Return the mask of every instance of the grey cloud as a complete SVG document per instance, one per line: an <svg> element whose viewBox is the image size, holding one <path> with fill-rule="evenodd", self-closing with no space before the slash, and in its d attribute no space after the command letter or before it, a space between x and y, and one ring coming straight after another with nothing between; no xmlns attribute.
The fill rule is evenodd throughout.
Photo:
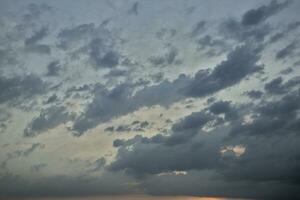
<svg viewBox="0 0 300 200"><path fill-rule="evenodd" d="M149 122L145 121L142 122L138 121L134 121L134 122L130 124L126 124L120 125L116 127L112 126L110 126L106 128L105 127L105 131L112 132L141 132L141 131L143 132L145 128L147 128L149 126Z"/></svg>
<svg viewBox="0 0 300 200"><path fill-rule="evenodd" d="M0 98L0 103L8 102L12 103L15 101L22 99L28 99L34 96L35 95L44 93L47 87L46 83L43 81L38 77L34 75L27 75L22 77L18 76L10 78L0 76L0 91L1 89Z"/></svg>
<svg viewBox="0 0 300 200"><path fill-rule="evenodd" d="M242 46L237 48L228 55L226 60L217 65L212 71L208 70L201 70L192 78L182 75L172 82L166 81L161 82L160 84L146 87L138 91L133 96L132 94L134 88L132 84L120 84L110 91L101 86L96 87L95 92L95 97L92 103L87 108L84 114L77 119L76 120L73 129L80 135L90 128L94 127L99 123L107 121L117 116L127 114L142 107L157 105L167 106L173 103L188 97L203 97L209 95L238 83L244 78L263 69L263 66L255 64L259 59L259 50L255 49L251 49L251 47Z"/></svg>
<svg viewBox="0 0 300 200"><path fill-rule="evenodd" d="M291 43L284 48L277 52L276 57L276 59L280 60L290 56L294 55L294 52L297 48L296 44L294 43L296 42L293 42Z"/></svg>
<svg viewBox="0 0 300 200"><path fill-rule="evenodd" d="M164 176L150 176L175 171L187 171L187 176L166 176L171 179L177 177L181 184L186 179L187 183L193 180L189 175L194 170L200 173L204 173L208 170L213 170L215 174L211 180L217 181L224 181L221 187L228 184L237 183L240 187L240 182L246 183L244 193L236 193L236 197L242 197L270 199L296 197L297 195L296 189L291 193L287 193L286 189L278 189L275 196L273 190L266 191L261 193L256 193L257 189L251 191L249 184L254 181L256 185L264 184L269 181L274 182L274 187L279 188L281 184L286 184L286 188L298 188L299 178L299 153L297 144L300 139L297 133L299 126L299 118L296 113L300 111L299 91L296 92L291 92L279 100L275 100L267 102L263 100L256 106L252 105L243 106L236 108L241 115L253 113L254 120L249 124L243 124L241 117L237 118L231 118L230 125L224 126L225 121L218 124L218 127L206 134L200 131L195 134L190 135L190 130L203 126L201 120L206 114L202 111L186 117L176 124L174 124L170 135L164 136L159 134L150 138L138 136L128 140L115 140L113 145L118 148L118 153L116 161L111 164L110 170L117 171L121 170L135 176L144 184L150 179L157 177L163 177L157 179L162 180ZM220 149L229 144L233 145L242 143L245 147L245 152L240 156L231 155L227 156L221 154ZM216 104L219 109L211 109L212 112L217 113L226 112L227 103L221 102ZM181 132L183 137L180 143L172 144L168 143L169 139L176 136L177 131ZM163 190L147 185L145 189L149 189L151 194L163 194ZM191 187L190 190L184 190L191 195L201 195L201 191L195 189L196 187ZM167 194L176 194L175 184L169 183L173 189ZM226 196L233 197L232 193L223 192L222 196ZM210 120L204 120L204 124L211 124ZM213 193L220 190L214 187ZM214 115L213 120L218 119ZM176 129L177 125L182 128ZM190 138L187 141L184 137ZM160 184L159 180L156 184Z"/></svg>
<svg viewBox="0 0 300 200"><path fill-rule="evenodd" d="M58 35L60 42L57 46L65 50L74 46L78 40L79 40L83 39L87 37L91 37L92 35L95 31L95 25L92 23L88 24L82 24L75 27L69 28L65 28L60 31Z"/></svg>
<svg viewBox="0 0 300 200"><path fill-rule="evenodd" d="M193 37L197 36L201 33L204 32L206 27L207 23L206 21L201 21L194 25L192 32L191 33L192 38Z"/></svg>
<svg viewBox="0 0 300 200"><path fill-rule="evenodd" d="M25 149L17 150L16 150L12 152L7 153L7 155L6 159L2 162L1 167L3 170L7 169L7 163L11 160L21 157L27 157L32 154L32 153L38 149L43 149L44 147L45 146L40 143L34 143L29 147Z"/></svg>
<svg viewBox="0 0 300 200"><path fill-rule="evenodd" d="M105 68L113 68L115 67L124 60L123 56L121 55L116 47L116 41L119 39L116 37L108 30L102 25L97 26L93 23L88 24L81 24L77 26L63 29L59 32L58 36L59 42L57 46L62 49L66 51L75 58L81 55L87 55L89 63L96 69Z"/></svg>
<svg viewBox="0 0 300 200"><path fill-rule="evenodd" d="M108 121L118 116L127 114L142 107L146 106L150 106L158 104L166 106L173 102L178 101L184 97L176 91L189 79L185 76L182 76L173 82L165 81L158 85L150 86L143 89L137 92L132 96L133 91L134 87L132 84L126 84L126 83L118 85L114 88L112 90L108 90L102 86L97 86L94 91L95 97L93 101L88 106L84 114L77 119L75 121L73 129L81 135L87 130L93 127L102 122Z"/></svg>
<svg viewBox="0 0 300 200"><path fill-rule="evenodd" d="M299 76L291 78L291 79L284 83L283 82L283 78L280 76L265 84L265 90L270 93L275 94L283 94L288 92L294 87L300 84L300 78Z"/></svg>
<svg viewBox="0 0 300 200"><path fill-rule="evenodd" d="M25 49L30 52L45 54L49 54L51 53L51 49L48 45L42 44L37 43L48 35L48 29L47 27L43 27L42 29L37 32L34 33L31 37L26 39L25 42Z"/></svg>
<svg viewBox="0 0 300 200"><path fill-rule="evenodd" d="M34 45L39 41L48 35L48 29L47 27L43 27L43 28L36 32L29 38L28 37L25 41L25 45L27 46Z"/></svg>
<svg viewBox="0 0 300 200"><path fill-rule="evenodd" d="M165 39L169 39L176 35L177 33L178 32L174 29L163 28L161 29L157 32L156 33L156 37L161 40Z"/></svg>
<svg viewBox="0 0 300 200"><path fill-rule="evenodd" d="M143 128L147 128L145 127L149 126L149 123L146 121L144 121L140 123L140 127Z"/></svg>
<svg viewBox="0 0 300 200"><path fill-rule="evenodd" d="M90 54L89 52L90 59L96 69L103 67L107 68L111 68L115 67L119 64L120 60L120 56L116 51L112 49L113 48L104 43L104 41L100 39L95 39L97 40L93 40L90 45Z"/></svg>
<svg viewBox="0 0 300 200"><path fill-rule="evenodd" d="M128 13L131 14L138 15L139 11L139 2L135 2L129 10Z"/></svg>
<svg viewBox="0 0 300 200"><path fill-rule="evenodd" d="M60 68L61 70L60 62L57 60L50 62L47 66L47 71L46 76L58 76L59 74Z"/></svg>
<svg viewBox="0 0 300 200"><path fill-rule="evenodd" d="M290 31L292 31L298 28L299 26L300 28L300 21L295 21L297 22L293 22L289 24L288 25L287 30Z"/></svg>
<svg viewBox="0 0 300 200"><path fill-rule="evenodd" d="M24 21L29 22L32 20L34 20L39 17L45 12L50 11L52 8L46 4L45 3L41 4L30 3L27 7L28 11L28 13L23 16L24 20Z"/></svg>
<svg viewBox="0 0 300 200"><path fill-rule="evenodd" d="M113 132L114 131L114 127L112 126L108 126L110 127L105 128L104 131Z"/></svg>
<svg viewBox="0 0 300 200"><path fill-rule="evenodd" d="M8 67L6 66L17 64L17 60L16 58L15 51L11 49L0 49L0 69L3 68Z"/></svg>
<svg viewBox="0 0 300 200"><path fill-rule="evenodd" d="M38 143L34 143L36 144L32 144L32 146L23 152L23 155L26 156L30 155L31 153L37 149L37 148L42 147L42 145Z"/></svg>
<svg viewBox="0 0 300 200"><path fill-rule="evenodd" d="M106 163L106 159L102 157L94 161L91 165L94 166L88 171L91 172L96 172L102 169L103 169L103 168Z"/></svg>
<svg viewBox="0 0 300 200"><path fill-rule="evenodd" d="M292 73L294 71L293 68L286 68L288 69L284 69L280 71L280 74L285 75Z"/></svg>
<svg viewBox="0 0 300 200"><path fill-rule="evenodd" d="M248 91L243 94L245 94L251 98L253 99L257 99L261 98L261 97L263 94L263 92L259 90L250 90L252 91Z"/></svg>
<svg viewBox="0 0 300 200"><path fill-rule="evenodd" d="M54 94L48 98L44 103L47 104L53 103L53 102L57 101L58 97L56 94Z"/></svg>
<svg viewBox="0 0 300 200"><path fill-rule="evenodd" d="M52 196L56 197L60 196L80 196L103 195L117 195L133 193L134 192L134 188L126 183L133 181L131 178L129 178L122 173L114 172L116 173L106 172L99 177L92 177L85 175L79 175L72 177L64 175L60 175L49 177L39 178L36 180L26 180L19 176L9 173L0 176L0 186L1 190L0 194L3 196L24 197L32 198L33 197L39 197Z"/></svg>
<svg viewBox="0 0 300 200"><path fill-rule="evenodd" d="M39 44L35 44L37 45L28 46L27 45L26 50L34 53L46 54L50 54L51 52L51 48L47 45Z"/></svg>
<svg viewBox="0 0 300 200"><path fill-rule="evenodd" d="M42 164L36 164L31 166L30 168L31 172L39 172L41 169L46 167L48 165L44 163L40 163Z"/></svg>
<svg viewBox="0 0 300 200"><path fill-rule="evenodd" d="M299 119L296 114L300 107L299 95L299 91L295 91L282 97L281 99L275 101L267 102L261 102L259 106L255 109L257 113L254 115L253 122L249 124L237 124L232 128L231 133L233 135L258 135L264 137L268 136L284 134L285 135L292 134L296 133L299 126Z"/></svg>
<svg viewBox="0 0 300 200"><path fill-rule="evenodd" d="M264 21L271 16L277 13L289 5L291 1L287 1L280 3L277 2L277 0L272 0L269 5L264 5L258 8L249 10L243 15L242 22L243 25L255 25L260 23Z"/></svg>
<svg viewBox="0 0 300 200"><path fill-rule="evenodd" d="M270 38L269 42L272 43L276 42L283 38L285 38L283 37L287 34L284 32L279 32L281 33L277 33Z"/></svg>
<svg viewBox="0 0 300 200"><path fill-rule="evenodd" d="M24 136L29 137L35 136L43 132L55 127L68 121L73 119L75 117L67 111L65 107L57 106L53 106L48 108L41 111L39 116L33 119L29 125L28 125L24 131Z"/></svg>
<svg viewBox="0 0 300 200"><path fill-rule="evenodd" d="M149 58L150 63L156 66L165 66L169 65L176 64L176 62L180 62L180 61L176 59L176 58L178 54L178 50L174 48L170 48L164 55L160 56L153 56Z"/></svg>
<svg viewBox="0 0 300 200"><path fill-rule="evenodd" d="M228 39L233 39L239 42L246 42L250 41L261 42L265 39L266 36L270 34L272 28L268 25L263 23L256 26L244 26L238 21L234 19L228 19L223 22L220 27L220 32Z"/></svg>
<svg viewBox="0 0 300 200"><path fill-rule="evenodd" d="M126 76L130 73L128 70L117 69L113 69L109 71L104 77L109 78L119 77Z"/></svg>
<svg viewBox="0 0 300 200"><path fill-rule="evenodd" d="M240 46L242 47L238 47L230 53L228 55L226 60L222 62L214 68L211 72L207 70L201 70L196 73L195 78L191 82L184 92L189 96L198 97L205 96L211 94L220 90L238 83L244 78L263 69L263 66L255 64L259 59L258 51L260 50L256 49L252 50L252 49L245 46Z"/></svg>
<svg viewBox="0 0 300 200"><path fill-rule="evenodd" d="M229 46L224 40L220 39L213 39L211 35L205 35L196 42L199 44L199 49L203 51L204 50L208 51L206 53L206 54L211 56L218 55L224 52L228 49L229 49Z"/></svg>
<svg viewBox="0 0 300 200"><path fill-rule="evenodd" d="M236 109L232 106L230 101L216 101L218 102L214 102L209 108L209 111L215 114L224 114L225 116L225 120L229 120L238 118L238 113Z"/></svg>

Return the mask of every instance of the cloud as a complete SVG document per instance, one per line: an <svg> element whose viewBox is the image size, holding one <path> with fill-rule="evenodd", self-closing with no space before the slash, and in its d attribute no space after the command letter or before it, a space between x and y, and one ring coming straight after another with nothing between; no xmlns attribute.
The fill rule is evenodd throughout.
<svg viewBox="0 0 300 200"><path fill-rule="evenodd" d="M26 75L24 76L17 76L9 78L2 76L0 76L0 91L1 89L0 98L0 103L8 102L12 104L13 104L14 101L17 101L21 99L30 99L35 95L44 93L47 87L46 83L40 79L40 78L35 75Z"/></svg>
<svg viewBox="0 0 300 200"><path fill-rule="evenodd" d="M218 65L211 71L205 70L201 70L197 72L194 78L191 82L185 89L184 93L189 96L196 97L200 97L208 95L238 83L244 78L263 69L263 65L258 65L255 63L259 60L258 49L252 49L246 46L238 47L228 54L227 59L223 61Z"/></svg>
<svg viewBox="0 0 300 200"><path fill-rule="evenodd" d="M43 4L39 4L31 3L27 6L28 12L28 13L24 15L23 14L23 19L25 22L29 22L36 19L37 18L38 18L45 12L51 11L52 8L48 5L44 3Z"/></svg>
<svg viewBox="0 0 300 200"><path fill-rule="evenodd" d="M258 90L250 90L252 91L248 91L243 94L245 94L249 97L253 99L258 99L262 97L263 93L262 91Z"/></svg>
<svg viewBox="0 0 300 200"><path fill-rule="evenodd" d="M264 67L255 63L259 60L259 50L244 46L235 48L232 52L228 54L227 59L223 61L212 70L201 70L197 72L195 76L191 78L181 74L177 79L172 82L168 81L164 81L157 85L147 86L133 94L134 85L126 83L118 85L111 90L107 90L103 86L99 86L94 90L95 96L94 100L88 106L85 112L75 121L73 129L80 135L84 133L87 130L94 127L98 124L102 122L108 121L115 117L127 114L136 110L142 107L146 107L156 105L167 106L173 103L189 97L204 97L236 84L246 77L254 73L260 72Z"/></svg>
<svg viewBox="0 0 300 200"><path fill-rule="evenodd" d="M163 54L165 55L155 56L151 56L149 59L150 63L155 66L157 67L158 66L166 67L166 66L178 63L181 61L175 58L178 56L178 50L175 48L169 48L166 53Z"/></svg>
<svg viewBox="0 0 300 200"><path fill-rule="evenodd" d="M101 194L102 195L118 195L125 194L134 193L134 188L127 183L134 183L133 180L125 176L124 174L116 172L115 173L105 172L99 177L84 175L73 176L59 175L54 176L50 177L41 177L34 180L28 180L16 175L9 173L0 176L0 186L1 190L0 194L3 196L26 197L32 198L30 197L61 196L88 196ZM15 187L10 187L13 185Z"/></svg>
<svg viewBox="0 0 300 200"><path fill-rule="evenodd" d="M220 141L224 136L224 135L217 136L216 133L206 133L205 128L215 128L225 122L229 122L234 118L226 117L223 122L222 118L218 115L224 113L230 115L235 109L228 104L230 103L221 101L215 103L208 109L193 113L185 117L178 122L172 125L171 134L167 135L158 134L149 138L138 135L131 139L127 140L122 140L118 139L114 141L113 145L118 148L117 159L111 164L110 169L114 171L123 170L138 177L147 174L158 174L164 172L175 171L182 171L196 169L204 169L218 166L220 157L219 149L221 144ZM197 157L202 159L194 159Z"/></svg>
<svg viewBox="0 0 300 200"><path fill-rule="evenodd" d="M44 163L42 163L40 164L32 165L30 168L31 172L39 172L41 169L46 167L48 165Z"/></svg>
<svg viewBox="0 0 300 200"><path fill-rule="evenodd" d="M295 43L294 41L293 43L291 43L279 51L278 51L276 55L276 59L280 60L285 58L288 57L292 57L290 56L294 55L294 51L298 48L297 47Z"/></svg>
<svg viewBox="0 0 300 200"><path fill-rule="evenodd" d="M201 21L197 23L196 23L194 27L193 28L192 32L191 33L191 37L195 37L204 32L207 25L207 22L205 21Z"/></svg>
<svg viewBox="0 0 300 200"><path fill-rule="evenodd" d="M283 80L281 76L275 78L271 81L265 84L265 89L268 93L277 94L283 94L287 93L287 92L292 90L292 88L293 88L300 84L300 78L299 76L295 77L292 78L285 83L283 83Z"/></svg>
<svg viewBox="0 0 300 200"><path fill-rule="evenodd" d="M61 70L60 62L57 60L50 62L47 66L47 71L46 76L58 76L59 74L60 68Z"/></svg>
<svg viewBox="0 0 300 200"><path fill-rule="evenodd" d="M25 42L25 47L26 51L37 53L46 54L50 54L51 52L51 48L47 45L43 44L39 44L37 43L48 35L48 29L47 27L43 27L42 29L34 33L31 37L26 39Z"/></svg>
<svg viewBox="0 0 300 200"><path fill-rule="evenodd" d="M91 63L93 64L96 69L103 67L106 68L111 68L115 67L119 64L120 56L118 53L119 52L114 51L111 46L107 46L103 40L99 39L94 39L90 44L90 50L89 54Z"/></svg>
<svg viewBox="0 0 300 200"><path fill-rule="evenodd" d="M41 111L39 116L33 119L29 125L28 125L24 131L24 136L28 137L32 137L57 126L61 124L65 123L73 119L75 117L67 111L65 107L59 106L53 106L48 108Z"/></svg>
<svg viewBox="0 0 300 200"><path fill-rule="evenodd" d="M242 20L242 24L246 26L255 25L260 23L264 21L271 16L276 14L289 5L291 1L286 1L282 3L278 3L277 0L272 0L269 5L264 5L258 8L249 10L243 15Z"/></svg>
<svg viewBox="0 0 300 200"><path fill-rule="evenodd" d="M300 140L297 131L299 127L299 117L298 113L300 109L299 91L290 92L280 99L269 101L261 100L258 104L236 105L228 109L228 102L220 101L200 111L187 116L172 126L170 134L164 135L158 134L152 137L136 136L128 140L120 139L115 140L113 144L119 150L116 159L111 165L109 169L115 171L124 171L138 179L149 193L159 195L166 194L159 188L164 187L169 188L168 194L180 194L184 191L190 195L201 195L211 193L217 195L219 190L229 184L233 188L223 192L221 196L275 199L273 198L293 197L297 196L296 188L299 182L298 170L299 160L293 158L298 157L299 153L297 144ZM176 182L165 184L164 179L170 179L184 185L193 182L195 174L209 175L210 173L214 175L195 179L199 181L207 178L209 182L203 183L208 187L204 190L199 192L199 187L192 184L181 191L176 190ZM243 146L243 153L237 156L232 154L222 154L224 148L230 148L234 146ZM263 185L270 182L274 183L271 187L278 188L276 197L273 190L262 190L257 188L252 191L250 185ZM240 117L218 119L222 118L222 113L231 113L233 109ZM185 171L186 175L179 176L173 175L161 176L161 174L167 174L175 171ZM245 123L243 116L251 115L252 120ZM177 143L170 143L173 138L177 138L181 136ZM161 186L148 185L150 180ZM287 193L288 188L295 188L292 193ZM232 196L232 190L238 190L236 194ZM244 190L238 187L244 184ZM210 190L209 181L213 185ZM213 129L207 130L206 125ZM220 188L215 185L219 184Z"/></svg>
<svg viewBox="0 0 300 200"><path fill-rule="evenodd" d="M137 16L139 12L139 2L135 2L129 10L128 13L131 14L135 14L133 15Z"/></svg>
<svg viewBox="0 0 300 200"><path fill-rule="evenodd" d="M43 144L39 143L32 143L31 146L25 149L16 150L8 153L7 153L6 157L7 155L6 159L3 159L3 162L1 164L1 168L4 170L8 170L7 167L8 160L9 161L20 157L27 157L32 154L32 153L38 149L43 149L45 146ZM0 178L1 180L1 175Z"/></svg>
<svg viewBox="0 0 300 200"><path fill-rule="evenodd" d="M91 37L92 35L95 31L95 27L94 23L91 23L87 24L83 24L70 28L63 28L58 34L58 39L60 40L60 44L59 42L58 47L63 49L66 50L75 46L77 42L85 38Z"/></svg>

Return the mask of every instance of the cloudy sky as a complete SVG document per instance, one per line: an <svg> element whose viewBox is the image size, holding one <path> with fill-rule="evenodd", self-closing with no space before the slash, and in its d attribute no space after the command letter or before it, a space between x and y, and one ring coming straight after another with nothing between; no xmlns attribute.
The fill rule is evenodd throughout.
<svg viewBox="0 0 300 200"><path fill-rule="evenodd" d="M300 23L300 1L294 0L142 0L35 0L0 0L0 199L37 197L56 200L61 197L85 199L163 199L175 199L201 199L197 197L257 199L300 199Z"/></svg>

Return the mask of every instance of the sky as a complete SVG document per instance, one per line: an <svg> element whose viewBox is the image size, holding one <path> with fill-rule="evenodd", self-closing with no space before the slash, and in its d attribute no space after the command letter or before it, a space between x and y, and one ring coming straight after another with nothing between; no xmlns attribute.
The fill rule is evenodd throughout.
<svg viewBox="0 0 300 200"><path fill-rule="evenodd" d="M300 199L300 15L300 1L294 0L144 0L0 0L0 199L81 199L176 199L184 200L205 198L244 199Z"/></svg>

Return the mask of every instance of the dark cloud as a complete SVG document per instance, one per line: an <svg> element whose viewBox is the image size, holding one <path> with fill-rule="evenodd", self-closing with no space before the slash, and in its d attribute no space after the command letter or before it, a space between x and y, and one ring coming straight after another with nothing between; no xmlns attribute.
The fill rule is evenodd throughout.
<svg viewBox="0 0 300 200"><path fill-rule="evenodd" d="M248 91L243 94L245 94L251 98L253 99L257 99L261 98L261 97L263 94L263 92L259 90L250 90L252 91Z"/></svg>
<svg viewBox="0 0 300 200"><path fill-rule="evenodd" d="M104 131L113 132L114 131L114 127L112 126L108 126L110 127L105 128Z"/></svg>
<svg viewBox="0 0 300 200"><path fill-rule="evenodd" d="M33 119L31 123L28 125L24 131L24 136L28 136L30 137L35 136L47 130L55 127L59 125L67 122L73 119L74 118L73 114L71 114L67 111L65 107L57 106L53 106L48 108L41 111L39 116Z"/></svg>
<svg viewBox="0 0 300 200"><path fill-rule="evenodd" d="M269 5L264 5L255 9L252 9L248 11L243 15L242 20L242 24L246 26L255 25L260 23L264 21L271 16L276 14L283 9L288 6L291 1L287 1L280 3L279 4L277 0L272 0Z"/></svg>
<svg viewBox="0 0 300 200"><path fill-rule="evenodd" d="M297 48L296 44L294 43L296 42L293 42L291 43L284 48L277 52L276 57L276 59L280 60L294 55L294 52Z"/></svg>
<svg viewBox="0 0 300 200"><path fill-rule="evenodd" d="M299 85L300 83L300 77L295 77L289 80L285 83L283 83L283 78L280 76L265 84L265 90L270 93L275 94L283 94L288 92L289 91L294 87Z"/></svg>
<svg viewBox="0 0 300 200"><path fill-rule="evenodd" d="M299 98L299 92L295 91L294 93L286 95L280 99L276 101L266 102L261 102L259 106L255 108L256 112L252 123L248 124L237 124L232 128L231 133L233 135L258 135L264 137L275 135L279 135L283 134L285 135L292 134L296 134L299 124L299 119L297 113L300 107Z"/></svg>
<svg viewBox="0 0 300 200"><path fill-rule="evenodd" d="M286 35L286 33L284 32L279 32L281 33L277 33L270 38L269 42L272 43L276 42L285 37Z"/></svg>
<svg viewBox="0 0 300 200"><path fill-rule="evenodd" d="M29 198L36 197L55 196L53 197L64 196L78 196L105 195L118 195L125 194L134 193L134 188L127 183L133 180L129 178L124 175L124 174L116 172L115 173L105 172L99 177L92 177L85 175L80 175L73 177L68 176L64 175L59 175L50 177L40 178L37 180L26 180L19 176L9 173L0 176L0 191L1 196L27 197Z"/></svg>
<svg viewBox="0 0 300 200"><path fill-rule="evenodd" d="M228 55L226 60L222 62L218 65L211 71L205 70L201 70L197 72L194 78L191 82L185 89L184 94L185 92L188 96L199 97L208 95L238 83L244 78L263 69L263 66L255 64L259 59L258 51L260 50L256 49L252 50L252 49L246 46L238 47L230 53Z"/></svg>
<svg viewBox="0 0 300 200"><path fill-rule="evenodd" d="M113 68L117 66L121 63L126 59L121 55L116 46L116 44L120 39L114 35L116 34L111 32L105 28L105 25L101 25L97 26L93 23L87 24L81 24L77 26L63 29L59 32L58 36L59 42L57 46L62 49L66 51L73 58L79 58L81 57L86 59L86 55L88 57L87 62L96 69L105 68Z"/></svg>
<svg viewBox="0 0 300 200"><path fill-rule="evenodd" d="M281 69L280 74L285 75L292 73L294 71L293 68L288 68L283 70L282 71Z"/></svg>
<svg viewBox="0 0 300 200"><path fill-rule="evenodd" d="M292 193L286 192L286 188L299 188L299 153L297 144L300 140L297 133L299 128L299 118L297 114L300 109L299 90L288 94L280 99L271 101L262 101L257 105L249 105L229 108L229 102L219 101L209 107L210 114L204 110L190 115L173 125L171 135L163 135L159 134L152 137L137 136L128 140L115 140L113 145L118 148L117 160L110 165L110 170L117 171L121 170L138 178L142 184L148 184L148 180L158 176L156 184L170 188L169 194L176 194L175 184L169 182L168 186L160 182L165 179L177 179L181 183L189 183L193 180L194 172L207 174L211 169L214 174L209 180L219 181L220 187L224 189L224 185L233 184L229 192L224 191L221 196L257 198L270 199L296 197L298 194L296 189L291 189ZM227 113L232 109L243 115L252 114L253 122L244 123L241 117L230 118L222 122L218 121L218 113ZM221 150L229 144L233 145L242 144L245 149L240 156L233 151L221 153ZM249 189L252 182L256 185L262 185L268 182L273 182L272 187L279 189L274 194L274 190ZM146 185L145 188L152 194L163 195L164 191L153 185ZM203 195L196 185L185 189L185 194L196 195ZM216 120L220 123L213 125L214 129L205 133L202 129ZM165 174L176 172L185 171L187 175L178 176ZM210 191L215 194L220 191L215 182ZM181 136L177 143L170 143L173 138L177 138ZM242 182L246 183L243 190L238 189ZM235 195L231 194L234 189L238 191ZM195 132L191 135L191 130ZM285 185L284 190L281 185Z"/></svg>
<svg viewBox="0 0 300 200"><path fill-rule="evenodd" d="M11 160L16 159L22 157L27 157L32 154L32 153L38 149L43 149L44 147L44 145L40 143L34 143L29 147L24 149L16 150L8 153L7 152L6 159L2 161L1 167L3 170L7 170L7 163ZM1 180L0 183L1 185ZM0 177L1 179L1 175Z"/></svg>
<svg viewBox="0 0 300 200"><path fill-rule="evenodd" d="M129 14L133 14L137 16L139 12L139 2L135 2L129 10L128 12Z"/></svg>
<svg viewBox="0 0 300 200"><path fill-rule="evenodd" d="M43 27L42 29L34 33L31 37L26 39L25 42L25 46L29 46L34 45L39 41L46 37L48 34L48 29L47 27Z"/></svg>
<svg viewBox="0 0 300 200"><path fill-rule="evenodd" d="M206 27L207 23L206 21L201 21L196 24L195 25L193 28L192 33L191 31L191 36L194 37L198 36L200 33L204 32Z"/></svg>
<svg viewBox="0 0 300 200"><path fill-rule="evenodd" d="M88 23L90 24L82 24L75 27L69 28L65 28L60 31L58 35L58 40L59 38L60 42L58 45L58 47L63 49L66 50L76 45L76 42L85 38L91 37L93 33L94 33L96 28L94 24L92 23Z"/></svg>
<svg viewBox="0 0 300 200"><path fill-rule="evenodd" d="M91 164L92 166L92 168L88 171L91 172L96 172L102 169L103 169L103 168L106 163L106 159L102 157L96 160Z"/></svg>
<svg viewBox="0 0 300 200"><path fill-rule="evenodd" d="M234 19L227 19L221 24L220 29L221 34L222 34L228 39L233 39L237 41L242 43L252 41L258 42L262 42L265 38L266 36L270 34L271 30L271 29L270 25L262 23L257 26L245 26L241 24L242 23Z"/></svg>
<svg viewBox="0 0 300 200"><path fill-rule="evenodd" d="M149 58L150 63L154 65L155 66L166 66L178 63L179 62L181 62L175 58L178 56L178 50L175 48L170 48L164 55L160 56L153 56Z"/></svg>
<svg viewBox="0 0 300 200"><path fill-rule="evenodd" d="M100 39L95 39L97 40L93 40L90 45L90 51L89 53L90 59L95 68L97 69L102 67L107 68L111 68L115 67L119 64L120 60L120 55L114 50L109 46L106 45L104 41Z"/></svg>
<svg viewBox="0 0 300 200"><path fill-rule="evenodd" d="M230 101L219 101L215 102L208 108L210 112L212 112L214 114L224 114L225 116L225 120L227 120L234 119L238 117L238 113L236 109L232 106Z"/></svg>
<svg viewBox="0 0 300 200"><path fill-rule="evenodd" d="M58 76L59 74L60 68L61 70L60 62L57 60L50 62L47 66L47 71L46 76Z"/></svg>
<svg viewBox="0 0 300 200"><path fill-rule="evenodd" d="M0 49L0 69L3 68L4 68L11 65L16 65L18 63L16 58L15 51L11 49Z"/></svg>
<svg viewBox="0 0 300 200"><path fill-rule="evenodd" d="M96 87L95 92L95 97L92 103L87 108L84 114L75 121L74 130L80 134L102 122L108 121L117 116L127 114L142 107L157 105L167 106L173 103L188 97L203 97L214 93L238 83L246 77L263 69L263 66L255 64L259 59L259 50L255 49L251 49L251 47L242 46L237 48L228 55L226 60L222 62L212 70L199 70L193 78L188 77L185 75L180 75L174 82L164 81L157 85L145 87L132 95L134 87L132 84L121 84L117 86L112 90L108 90L101 86Z"/></svg>
<svg viewBox="0 0 300 200"><path fill-rule="evenodd" d="M47 87L46 83L43 81L38 77L34 75L28 75L23 77L19 76L9 78L1 76L0 77L0 91L1 89L0 98L0 103L9 102L9 103L13 103L15 101L22 99L22 100L31 98L35 95L44 93Z"/></svg>
<svg viewBox="0 0 300 200"><path fill-rule="evenodd" d="M114 69L110 70L107 74L106 73L104 77L110 79L110 78L119 77L123 77L127 76L130 72L127 70L117 69Z"/></svg>
<svg viewBox="0 0 300 200"><path fill-rule="evenodd" d="M197 42L199 45L199 50L206 51L206 55L210 56L214 56L219 55L222 53L227 52L225 51L229 49L229 46L224 40L220 39L213 39L212 36L208 35L203 36L205 37L200 38Z"/></svg>
<svg viewBox="0 0 300 200"><path fill-rule="evenodd" d="M47 27L43 27L42 29L34 33L31 37L26 39L25 42L25 47L26 51L31 52L45 54L49 54L51 53L51 49L48 45L42 44L37 43L48 35L48 29Z"/></svg>
<svg viewBox="0 0 300 200"><path fill-rule="evenodd" d="M48 98L45 102L45 104L50 104L56 101L57 101L58 97L56 94L54 94Z"/></svg>

